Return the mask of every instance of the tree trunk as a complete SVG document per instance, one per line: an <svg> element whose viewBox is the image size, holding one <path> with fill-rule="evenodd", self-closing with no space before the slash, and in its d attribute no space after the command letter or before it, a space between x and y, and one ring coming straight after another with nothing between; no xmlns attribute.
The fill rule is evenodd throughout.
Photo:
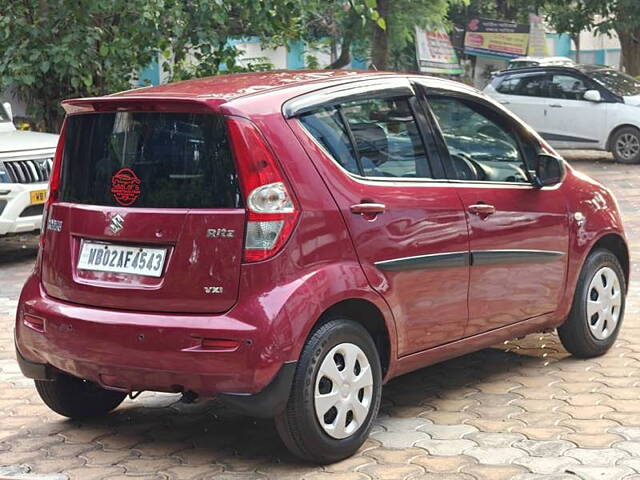
<svg viewBox="0 0 640 480"><path fill-rule="evenodd" d="M638 40L640 37L640 31L633 31L629 32L625 31L617 31L622 49L622 62L624 69L629 75L636 76L640 75L640 43Z"/></svg>
<svg viewBox="0 0 640 480"><path fill-rule="evenodd" d="M373 68L377 70L386 70L388 63L388 45L389 17L388 13L390 0L378 0L377 5L377 9L380 15L385 21L386 25L386 29L382 29L376 24L373 31L371 63Z"/></svg>
<svg viewBox="0 0 640 480"><path fill-rule="evenodd" d="M580 33L576 34L578 35L573 35L572 38L576 48L576 63L581 63L580 58L581 43L580 42Z"/></svg>
<svg viewBox="0 0 640 480"><path fill-rule="evenodd" d="M350 48L351 50L352 39L353 35L349 32L345 32L345 34L342 40L341 45L340 54L330 65L325 68L330 69L338 69L342 68L346 66L350 63L351 59Z"/></svg>

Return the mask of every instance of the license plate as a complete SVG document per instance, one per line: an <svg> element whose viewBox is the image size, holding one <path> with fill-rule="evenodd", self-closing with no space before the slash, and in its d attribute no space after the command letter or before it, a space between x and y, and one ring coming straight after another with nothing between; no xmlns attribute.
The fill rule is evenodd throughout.
<svg viewBox="0 0 640 480"><path fill-rule="evenodd" d="M77 267L81 270L87 270L131 274L155 277L160 277L162 273L167 249L159 248L125 246L83 241Z"/></svg>
<svg viewBox="0 0 640 480"><path fill-rule="evenodd" d="M47 197L47 190L37 190L35 191L31 191L30 194L30 200L31 204L40 204L45 202Z"/></svg>

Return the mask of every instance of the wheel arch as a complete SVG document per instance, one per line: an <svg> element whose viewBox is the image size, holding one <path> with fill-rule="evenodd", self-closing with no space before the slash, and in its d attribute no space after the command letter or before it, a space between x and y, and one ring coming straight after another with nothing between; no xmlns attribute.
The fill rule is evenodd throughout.
<svg viewBox="0 0 640 480"><path fill-rule="evenodd" d="M640 129L635 125L628 123L624 123L615 127L610 133L607 139L606 143L605 148L607 151L611 151L611 143L613 138L618 131L622 129L627 127L632 128L639 131L640 133Z"/></svg>
<svg viewBox="0 0 640 480"><path fill-rule="evenodd" d="M337 317L343 316L358 323L369 332L372 337L377 348L381 363L383 378L386 377L390 367L392 347L391 342L392 337L382 311L374 303L362 298L348 298L340 301L327 308L320 316L310 331L309 336L318 328L323 324Z"/></svg>
<svg viewBox="0 0 640 480"><path fill-rule="evenodd" d="M614 254L622 266L625 277L625 284L627 289L628 289L630 274L630 256L628 247L623 237L616 233L607 233L598 239L593 245L584 260L596 249L603 248Z"/></svg>

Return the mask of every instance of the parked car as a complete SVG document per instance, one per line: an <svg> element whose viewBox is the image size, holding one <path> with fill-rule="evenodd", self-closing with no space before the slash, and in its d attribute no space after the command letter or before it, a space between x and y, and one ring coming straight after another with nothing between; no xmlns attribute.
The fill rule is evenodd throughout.
<svg viewBox="0 0 640 480"><path fill-rule="evenodd" d="M15 331L18 362L24 375L33 379L43 401L54 411L73 419L107 414L133 392L149 390L213 397L248 415L273 418L286 447L303 459L326 464L352 455L366 439L380 406L382 383L401 374L515 337L556 328L565 347L579 358L604 354L615 341L623 318L629 273L629 253L617 205L610 191L567 165L533 130L493 100L463 84L428 77L370 72L334 71L226 75L62 103L68 115L55 158L38 261L20 296Z"/></svg>
<svg viewBox="0 0 640 480"><path fill-rule="evenodd" d="M609 67L582 65L573 67L539 67L500 72L483 91L517 114L537 131L555 148L591 149L610 151L616 160L623 163L640 163L640 82L632 77Z"/></svg>
<svg viewBox="0 0 640 480"><path fill-rule="evenodd" d="M59 136L51 134L17 130L12 121L11 107L9 103L0 104L0 237L9 234L30 232L41 228L42 213L47 193L47 184L52 165L53 157Z"/></svg>
<svg viewBox="0 0 640 480"><path fill-rule="evenodd" d="M507 70L539 66L574 66L575 62L570 58L561 56L547 57L536 57L527 56L511 59L508 64Z"/></svg>

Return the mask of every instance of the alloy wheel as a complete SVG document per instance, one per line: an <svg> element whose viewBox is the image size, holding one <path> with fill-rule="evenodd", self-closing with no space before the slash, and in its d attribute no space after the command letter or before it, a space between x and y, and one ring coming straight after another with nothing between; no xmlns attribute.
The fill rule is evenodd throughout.
<svg viewBox="0 0 640 480"><path fill-rule="evenodd" d="M590 283L587 294L587 321L591 332L594 337L599 340L603 340L607 338L615 331L620 315L622 300L622 296L620 282L614 270L608 267L603 267L597 271Z"/></svg>
<svg viewBox="0 0 640 480"><path fill-rule="evenodd" d="M317 418L323 430L331 437L337 439L344 439L355 433L365 423L371 407L373 395L373 378L371 366L363 350L353 343L341 343L330 350L322 361L316 377L314 395L314 406Z"/></svg>
<svg viewBox="0 0 640 480"><path fill-rule="evenodd" d="M618 155L626 160L630 160L636 157L636 156L640 150L640 141L638 137L632 133L625 133L617 139L615 148Z"/></svg>

